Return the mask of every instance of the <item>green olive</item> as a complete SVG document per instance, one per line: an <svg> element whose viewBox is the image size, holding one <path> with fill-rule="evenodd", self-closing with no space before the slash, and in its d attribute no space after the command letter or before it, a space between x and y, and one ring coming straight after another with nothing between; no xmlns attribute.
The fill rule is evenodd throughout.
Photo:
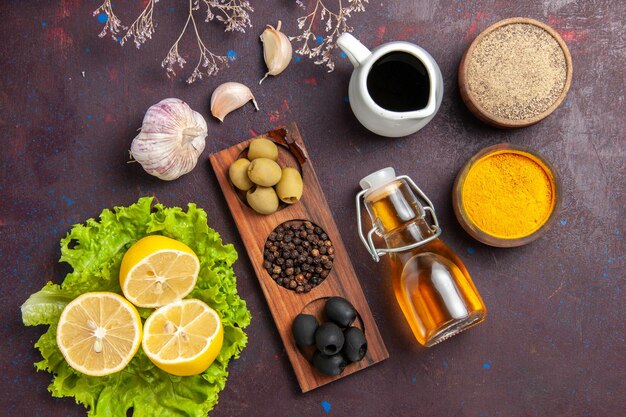
<svg viewBox="0 0 626 417"><path fill-rule="evenodd" d="M260 138L252 141L249 146L248 153L248 159L251 161L260 158L265 158L270 159L274 161L278 161L278 149L276 145L273 141L266 139Z"/></svg>
<svg viewBox="0 0 626 417"><path fill-rule="evenodd" d="M276 192L280 200L288 204L293 204L299 201L303 192L303 181L298 169L287 167L282 169L282 175L280 180L276 186Z"/></svg>
<svg viewBox="0 0 626 417"><path fill-rule="evenodd" d="M259 158L252 161L249 166L247 172L249 179L256 184L265 187L269 187L273 186L279 182L282 174L280 166L272 160L265 158Z"/></svg>
<svg viewBox="0 0 626 417"><path fill-rule="evenodd" d="M247 201L252 209L261 214L273 214L278 208L279 203L278 198L273 188L269 187L256 186L248 191L246 195Z"/></svg>
<svg viewBox="0 0 626 417"><path fill-rule="evenodd" d="M248 168L250 164L250 161L244 158L241 158L232 163L229 169L229 176L231 181L235 187L243 191L247 191L255 185L249 178L247 172Z"/></svg>

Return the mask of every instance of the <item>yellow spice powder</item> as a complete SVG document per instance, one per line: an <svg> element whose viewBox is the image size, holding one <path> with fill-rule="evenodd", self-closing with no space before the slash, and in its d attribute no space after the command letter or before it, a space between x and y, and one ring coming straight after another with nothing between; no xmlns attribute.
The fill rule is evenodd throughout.
<svg viewBox="0 0 626 417"><path fill-rule="evenodd" d="M506 150L488 155L477 161L467 174L462 190L463 207L472 222L484 232L498 238L513 239L528 236L540 228L548 219L554 207L555 198L553 177L536 158L529 154L521 151Z"/></svg>

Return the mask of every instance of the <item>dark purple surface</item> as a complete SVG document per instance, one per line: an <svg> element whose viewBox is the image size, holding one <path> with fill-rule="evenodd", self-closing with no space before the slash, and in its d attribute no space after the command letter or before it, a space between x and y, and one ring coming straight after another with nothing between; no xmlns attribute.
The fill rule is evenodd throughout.
<svg viewBox="0 0 626 417"><path fill-rule="evenodd" d="M253 314L247 349L229 366L230 378L211 416L389 416L615 416L624 414L624 291L625 261L624 228L625 174L624 69L626 3L620 0L590 1L373 1L351 19L355 35L370 47L392 40L407 40L425 47L439 63L447 86L439 114L426 128L409 138L393 140L376 137L358 124L345 100L351 65L336 52L337 68L333 74L305 58L292 62L284 74L257 85L265 70L258 36L264 25L281 19L287 34L296 35L296 18L302 14L293 1L257 1L248 34L225 34L213 23L204 38L218 52L235 51L238 59L215 77L193 85L167 79L159 64L185 21L184 2L160 0L154 15L159 24L154 38L139 50L97 37L101 25L91 14L98 1L3 1L0 6L0 134L2 139L0 191L0 250L2 333L0 364L0 415L82 416L86 412L71 399L53 399L46 390L51 375L35 371L32 363L41 359L33 345L44 329L22 327L19 306L48 280L60 283L67 269L58 263L59 241L72 225L99 214L102 208L130 204L142 196L155 195L166 205L196 203L208 212L210 225L237 248L241 258L235 266L239 289ZM302 396L230 214L206 157L220 149L291 120L297 121L389 352L388 361ZM490 311L486 323L429 350L417 348L393 298L385 265L372 263L357 237L353 201L360 177L388 165L414 178L435 203L444 229L443 239L463 257ZM564 104L540 124L516 132L493 129L476 121L460 101L455 74L463 51L476 34L499 19L526 15L549 23L561 33L572 53L574 69L573 83ZM469 157L482 148L505 140L542 151L557 169L563 185L562 207L554 226L543 238L525 247L504 250L487 247L471 239L454 219L450 194L455 175ZM175 182L163 182L144 173L138 164L127 164L127 150L147 107L168 96L181 98L206 117L209 127L207 147L196 170ZM222 125L209 115L209 97L214 88L224 81L239 81L251 86L262 110L257 114L250 105L228 116ZM138 4L118 7L126 21L140 8ZM190 36L182 49L196 53Z"/></svg>

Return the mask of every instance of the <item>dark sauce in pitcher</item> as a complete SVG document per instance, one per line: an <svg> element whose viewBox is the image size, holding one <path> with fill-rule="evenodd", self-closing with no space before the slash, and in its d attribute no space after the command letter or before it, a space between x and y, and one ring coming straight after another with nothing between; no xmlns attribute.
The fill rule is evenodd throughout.
<svg viewBox="0 0 626 417"><path fill-rule="evenodd" d="M423 109L428 103L430 91L430 82L428 73L424 65L416 56L403 52L391 52L378 59L372 66L367 78L367 87L370 95L376 104L385 109L397 112L408 112Z"/></svg>

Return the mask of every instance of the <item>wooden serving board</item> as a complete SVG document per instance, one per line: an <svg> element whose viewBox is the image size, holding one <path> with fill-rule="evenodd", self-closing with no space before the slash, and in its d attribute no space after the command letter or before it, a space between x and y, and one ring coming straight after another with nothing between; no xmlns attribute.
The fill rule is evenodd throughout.
<svg viewBox="0 0 626 417"><path fill-rule="evenodd" d="M229 167L247 149L251 139L238 144L210 156L210 161L235 221L293 368L303 393L358 371L385 359L389 356L353 268L350 259L332 216L302 139L294 122L285 127L260 136L276 141L280 148L279 165L300 168L304 184L303 196L298 203L283 208L271 215L259 215L245 203L245 197L231 184L228 174ZM320 374L310 363L296 345L291 332L292 321L301 312L320 315L324 299L331 296L340 296L350 301L361 315L356 324L364 330L368 345L367 354L361 361L349 364L341 375L331 377ZM335 247L335 257L332 270L324 281L307 293L299 293L282 287L273 280L263 266L264 245L269 234L280 224L295 220L309 220L324 229Z"/></svg>

